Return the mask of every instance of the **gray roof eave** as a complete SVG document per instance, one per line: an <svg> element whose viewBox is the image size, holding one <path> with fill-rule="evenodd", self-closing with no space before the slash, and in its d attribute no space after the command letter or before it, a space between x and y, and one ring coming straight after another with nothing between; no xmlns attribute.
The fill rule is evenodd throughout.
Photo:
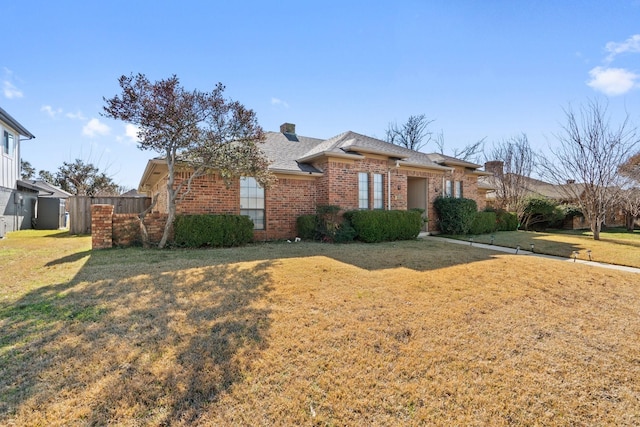
<svg viewBox="0 0 640 427"><path fill-rule="evenodd" d="M270 168L269 170L273 173L287 174L289 175L310 176L323 176L323 172L311 172L298 170L282 169Z"/></svg>
<svg viewBox="0 0 640 427"><path fill-rule="evenodd" d="M418 163L414 162L400 161L399 164L401 166L415 167L419 168L436 170L445 171L452 171L455 169L451 167L442 166L434 163L435 164L428 165L430 164Z"/></svg>
<svg viewBox="0 0 640 427"><path fill-rule="evenodd" d="M350 152L359 152L371 154L381 155L393 158L406 159L410 156L402 154L397 152L389 150L382 150L365 147L355 145L351 145L344 148L345 151Z"/></svg>
<svg viewBox="0 0 640 427"><path fill-rule="evenodd" d="M27 137L30 139L32 139L36 137L10 115L6 111L0 107L0 120L6 123L14 129L21 135Z"/></svg>
<svg viewBox="0 0 640 427"><path fill-rule="evenodd" d="M297 162L302 163L306 163L315 159L323 157L334 157L340 158L357 160L361 160L366 157L361 155L334 151L323 151L321 152L310 155L297 159Z"/></svg>

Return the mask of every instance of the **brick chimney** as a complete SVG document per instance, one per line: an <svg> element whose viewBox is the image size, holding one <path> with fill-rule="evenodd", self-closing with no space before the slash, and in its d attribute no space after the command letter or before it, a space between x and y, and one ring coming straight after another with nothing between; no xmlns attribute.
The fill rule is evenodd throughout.
<svg viewBox="0 0 640 427"><path fill-rule="evenodd" d="M289 123L283 123L280 127L280 132L284 134L291 134L295 135L295 124Z"/></svg>
<svg viewBox="0 0 640 427"><path fill-rule="evenodd" d="M493 161L485 162L485 166L484 168L486 172L491 172L495 176L502 176L504 172L504 161L495 160Z"/></svg>

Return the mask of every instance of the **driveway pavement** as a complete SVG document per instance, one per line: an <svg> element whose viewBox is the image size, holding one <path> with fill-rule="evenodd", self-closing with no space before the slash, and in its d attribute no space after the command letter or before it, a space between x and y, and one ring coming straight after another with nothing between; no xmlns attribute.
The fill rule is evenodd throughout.
<svg viewBox="0 0 640 427"><path fill-rule="evenodd" d="M541 254L521 249L516 252L516 250L512 248L504 247L493 245L478 243L472 243L468 241L445 238L421 233L418 237L427 240L431 240L463 245L495 251L526 256L532 256L565 262L579 263L597 267L605 268L640 274L640 268L616 265L584 260Z"/></svg>

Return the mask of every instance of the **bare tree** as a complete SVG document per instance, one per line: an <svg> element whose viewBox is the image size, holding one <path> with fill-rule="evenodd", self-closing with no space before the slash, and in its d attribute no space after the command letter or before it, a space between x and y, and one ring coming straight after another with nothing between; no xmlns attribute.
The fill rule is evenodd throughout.
<svg viewBox="0 0 640 427"><path fill-rule="evenodd" d="M534 156L526 134L519 135L495 144L490 154L491 161L486 165L492 165L494 174L493 183L496 188L496 200L498 207L517 214L518 218L522 217L528 196L530 195L529 184L531 174L535 165Z"/></svg>
<svg viewBox="0 0 640 427"><path fill-rule="evenodd" d="M138 125L139 148L158 152L164 156L168 170L167 190L168 200L168 218L159 247L164 247L169 237L176 213L176 205L190 192L192 181L210 171L216 171L229 183L239 176L253 176L262 186L267 186L273 179L268 170L268 161L258 146L264 139L264 133L257 121L255 113L238 102L223 98L224 85L218 83L211 92L187 91L180 84L177 76L151 83L143 73L135 76L121 76L119 80L122 93L110 99L105 99L104 116ZM188 179L176 182L175 173L178 165L192 169Z"/></svg>
<svg viewBox="0 0 640 427"><path fill-rule="evenodd" d="M636 219L640 218L640 152L627 160L619 169L619 173L630 179L630 185L623 191L621 204L623 212L625 215L625 224L628 231L633 231L634 229Z"/></svg>
<svg viewBox="0 0 640 427"><path fill-rule="evenodd" d="M478 163L481 156L484 152L486 137L484 137L473 143L471 143L460 149L454 149L450 155L458 159L474 163ZM444 135L442 131L441 131L432 138L438 148L438 150L441 154L445 154L445 146Z"/></svg>
<svg viewBox="0 0 640 427"><path fill-rule="evenodd" d="M595 240L599 240L601 229L608 215L619 205L627 178L618 172L620 166L625 163L639 142L636 129L630 125L628 114L617 128L610 124L606 106L591 100L576 113L571 108L565 109L566 123L557 138L560 145L551 149L552 157L540 163L540 171L546 179L556 184L565 197L578 205L589 224Z"/></svg>
<svg viewBox="0 0 640 427"><path fill-rule="evenodd" d="M400 126L396 123L390 123L385 132L386 141L393 144L405 147L414 151L418 151L431 141L433 133L427 128L435 120L428 120L424 114L414 116L410 116L406 122Z"/></svg>

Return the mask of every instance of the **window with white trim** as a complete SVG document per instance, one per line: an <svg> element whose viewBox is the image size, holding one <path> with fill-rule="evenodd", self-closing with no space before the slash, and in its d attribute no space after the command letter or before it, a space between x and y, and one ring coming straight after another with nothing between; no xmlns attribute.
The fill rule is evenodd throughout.
<svg viewBox="0 0 640 427"><path fill-rule="evenodd" d="M455 181L455 197L458 198L462 198L463 196L463 185L462 181Z"/></svg>
<svg viewBox="0 0 640 427"><path fill-rule="evenodd" d="M377 174L377 173L373 175L373 209L384 209L384 193L383 189L384 187L383 182L384 182L382 174Z"/></svg>
<svg viewBox="0 0 640 427"><path fill-rule="evenodd" d="M3 152L9 156L13 155L14 147L14 137L12 134L5 130L3 133Z"/></svg>
<svg viewBox="0 0 640 427"><path fill-rule="evenodd" d="M446 180L445 185L445 197L453 197L453 192L452 181L450 180Z"/></svg>
<svg viewBox="0 0 640 427"><path fill-rule="evenodd" d="M368 173L364 172L358 172L358 183L359 205L359 209L369 209L369 190Z"/></svg>
<svg viewBox="0 0 640 427"><path fill-rule="evenodd" d="M240 177L240 214L248 216L251 218L254 224L254 229L259 230L265 230L265 199L264 190L253 177Z"/></svg>

